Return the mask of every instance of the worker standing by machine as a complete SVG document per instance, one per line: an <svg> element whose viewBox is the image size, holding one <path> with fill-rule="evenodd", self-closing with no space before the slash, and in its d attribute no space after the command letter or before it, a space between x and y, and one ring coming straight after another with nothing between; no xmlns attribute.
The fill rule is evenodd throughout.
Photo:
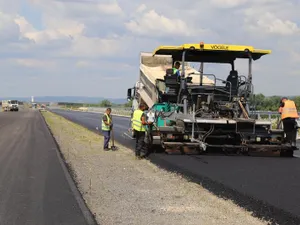
<svg viewBox="0 0 300 225"><path fill-rule="evenodd" d="M297 108L295 102L285 97L284 96L281 100L281 102L279 110L278 110L281 115L281 119L283 124L283 128L286 135L286 141L294 147L296 147L297 128L297 124L296 119L299 118L298 111L297 113Z"/></svg>
<svg viewBox="0 0 300 225"><path fill-rule="evenodd" d="M145 141L146 133L146 125L151 125L152 123L146 121L146 116L144 113L146 106L144 103L140 103L139 108L134 111L132 119L131 118L132 123L132 127L135 134L136 140L136 142L135 155L137 159L145 158L148 154L148 153Z"/></svg>
<svg viewBox="0 0 300 225"><path fill-rule="evenodd" d="M113 125L111 115L111 108L107 108L105 113L102 118L102 130L104 137L104 151L108 151L109 149L108 145L110 140L110 136L111 130Z"/></svg>

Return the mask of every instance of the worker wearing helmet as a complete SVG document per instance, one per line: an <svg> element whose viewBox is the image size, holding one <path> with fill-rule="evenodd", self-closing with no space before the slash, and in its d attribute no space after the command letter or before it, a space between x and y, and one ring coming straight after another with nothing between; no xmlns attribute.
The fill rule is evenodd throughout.
<svg viewBox="0 0 300 225"><path fill-rule="evenodd" d="M283 123L284 133L285 131L286 137L286 141L291 144L292 144L293 147L296 147L297 128L297 124L296 119L300 118L299 117L297 110L297 108L295 102L285 97L284 96L281 100L281 102L279 110L278 110L281 115L281 119Z"/></svg>
<svg viewBox="0 0 300 225"><path fill-rule="evenodd" d="M180 76L180 72L179 69L181 64L179 63L181 62L176 61L178 62L175 62L173 69L173 74L177 74L175 75Z"/></svg>
<svg viewBox="0 0 300 225"><path fill-rule="evenodd" d="M131 121L132 121L132 128L135 134L136 140L136 142L135 155L137 159L145 158L146 157L148 153L147 148L145 143L146 131L146 127L144 126L152 124L151 122L147 122L146 120L146 116L144 113L146 106L144 103L141 103L138 109L134 111Z"/></svg>

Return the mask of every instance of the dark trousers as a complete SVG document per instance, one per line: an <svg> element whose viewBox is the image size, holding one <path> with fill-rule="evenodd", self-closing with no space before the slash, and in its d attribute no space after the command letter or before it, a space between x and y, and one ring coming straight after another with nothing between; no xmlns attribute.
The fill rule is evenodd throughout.
<svg viewBox="0 0 300 225"><path fill-rule="evenodd" d="M103 131L104 139L104 148L108 148L109 143L110 139L110 131Z"/></svg>
<svg viewBox="0 0 300 225"><path fill-rule="evenodd" d="M147 154L146 149L146 145L144 139L145 141L145 132L138 131L134 130L136 139L136 143L135 154L137 156L145 156Z"/></svg>
<svg viewBox="0 0 300 225"><path fill-rule="evenodd" d="M295 119L293 118L286 118L282 120L283 124L283 128L286 135L286 139L287 143L294 144L296 144L297 132L296 126L297 124Z"/></svg>

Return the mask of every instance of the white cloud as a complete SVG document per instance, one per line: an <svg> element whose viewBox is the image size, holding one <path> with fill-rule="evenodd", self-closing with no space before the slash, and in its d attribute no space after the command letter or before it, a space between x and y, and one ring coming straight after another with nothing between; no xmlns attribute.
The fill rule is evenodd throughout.
<svg viewBox="0 0 300 225"><path fill-rule="evenodd" d="M97 0L93 1L79 0L56 0L52 1L44 0L36 0L32 3L39 7L43 10L45 17L53 18L53 14L57 16L54 18L67 19L65 18L84 21L88 21L106 17L106 19L109 15L109 19L122 16L124 12L120 6L117 1L107 1L103 0L99 1Z"/></svg>
<svg viewBox="0 0 300 225"><path fill-rule="evenodd" d="M118 4L117 2L113 2L113 3L104 4L102 3L98 4L97 8L101 11L100 12L111 15L117 15L122 13L122 9L121 8Z"/></svg>
<svg viewBox="0 0 300 225"><path fill-rule="evenodd" d="M36 32L36 31L32 25L23 17L19 16L17 16L14 20L14 21L19 27L21 34L27 35L25 34L27 33Z"/></svg>
<svg viewBox="0 0 300 225"><path fill-rule="evenodd" d="M54 68L56 65L56 63L52 61L45 60L33 59L29 59L23 58L25 59L19 58L21 59L15 59L16 63L18 63L20 65L31 68L45 68L49 69Z"/></svg>
<svg viewBox="0 0 300 225"><path fill-rule="evenodd" d="M78 60L80 61L76 62L76 66L80 68L83 68L91 66L91 63L87 61L82 60Z"/></svg>
<svg viewBox="0 0 300 225"><path fill-rule="evenodd" d="M14 40L19 37L19 31L18 27L14 22L14 17L13 15L4 13L0 11L0 41L9 41Z"/></svg>
<svg viewBox="0 0 300 225"><path fill-rule="evenodd" d="M37 43L41 43L44 44L51 40L64 39L69 39L73 37L75 37L82 34L84 30L84 24L79 23L75 21L65 20L61 20L53 18L47 20L47 29L39 31L32 26L24 17L19 17L15 19L15 23L19 26L20 30L22 36L34 41Z"/></svg>
<svg viewBox="0 0 300 225"><path fill-rule="evenodd" d="M83 36L78 36L72 40L70 49L68 49L60 54L63 56L74 57L91 57L110 56L114 56L122 47L121 48L121 43L117 40L110 39L90 38Z"/></svg>
<svg viewBox="0 0 300 225"><path fill-rule="evenodd" d="M0 89L0 95L30 95L31 89L26 89L23 84L29 78L36 78L31 81L36 88L36 95L50 95L54 92L51 86L55 85L55 94L78 95L77 88L81 94L93 96L108 96L107 92L113 97L125 97L127 88L133 85L138 76L139 56L140 51L151 51L159 45L176 45L201 41L213 43L243 44L272 50L272 54L254 63L254 81L256 91L262 91L266 94L275 94L279 87L276 83L270 83L269 80L280 80L283 73L288 77L293 77L294 82L285 81L289 87L283 91L286 95L295 94L300 78L295 75L295 71L300 71L298 50L300 46L299 39L300 6L295 1L273 0L190 0L188 6L184 1L174 0L159 1L129 0L30 0L27 7L34 6L35 11L20 10L21 0L12 0L10 5L6 1L0 0L0 27L1 79L8 83L19 80L13 84L17 87L13 92L7 87ZM216 66L210 70L225 79L229 67ZM246 63L236 63L241 75L247 73ZM116 88L111 92L112 84ZM49 84L45 88L44 83ZM267 85L270 89L266 90Z"/></svg>
<svg viewBox="0 0 300 225"><path fill-rule="evenodd" d="M203 34L207 31L203 29L195 29L187 24L182 20L178 18L170 18L164 15L158 13L153 9L149 10L145 13L146 6L143 4L138 7L137 11L138 13L135 18L126 23L125 24L126 28L133 33L138 35L158 37L165 36L170 36L174 35L179 36L191 36L196 35Z"/></svg>
<svg viewBox="0 0 300 225"><path fill-rule="evenodd" d="M248 18L246 18L246 22L249 24L249 28L253 31L270 34L277 35L292 35L299 34L300 30L300 29L296 23L289 20L283 20L279 18L274 14L270 12L266 12L262 15L258 15L252 11L249 10L247 14Z"/></svg>
<svg viewBox="0 0 300 225"><path fill-rule="evenodd" d="M246 28L251 32L255 32L259 36L268 34L273 36L275 35L288 36L298 34L300 30L297 21L299 22L299 12L300 6L295 3L295 2L279 0L253 0L251 3L250 1L247 8L241 8L239 16L243 16L245 22Z"/></svg>
<svg viewBox="0 0 300 225"><path fill-rule="evenodd" d="M137 9L136 11L137 13L141 13L145 11L147 8L145 4L141 4Z"/></svg>
<svg viewBox="0 0 300 225"><path fill-rule="evenodd" d="M210 3L217 7L222 8L230 8L239 6L244 4L248 2L250 0L211 0Z"/></svg>
<svg viewBox="0 0 300 225"><path fill-rule="evenodd" d="M54 33L55 32L62 35L67 36L73 36L82 35L84 30L85 26L84 24L77 21L68 19L52 18L48 18L45 22L45 26L51 31Z"/></svg>
<svg viewBox="0 0 300 225"><path fill-rule="evenodd" d="M291 49L290 54L291 62L294 63L295 63L299 64L300 62L300 53L298 51L292 50Z"/></svg>

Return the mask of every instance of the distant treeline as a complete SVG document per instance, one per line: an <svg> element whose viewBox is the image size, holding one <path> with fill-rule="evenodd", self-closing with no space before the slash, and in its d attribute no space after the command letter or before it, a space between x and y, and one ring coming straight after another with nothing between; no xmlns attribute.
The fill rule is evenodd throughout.
<svg viewBox="0 0 300 225"><path fill-rule="evenodd" d="M89 103L75 103L61 102L57 104L59 105L69 107L75 107L73 108L84 107L129 107L131 106L131 102L129 102L125 104L117 104L113 103L108 100L103 100L97 104Z"/></svg>
<svg viewBox="0 0 300 225"><path fill-rule="evenodd" d="M265 96L262 94L258 94L251 97L250 101L251 109L254 105L256 110L263 111L277 111L279 107L282 96ZM68 107L127 107L131 107L131 102L129 102L125 104L115 104L111 102L108 100L103 100L97 104L77 103L67 103L62 102L57 104ZM300 96L295 96L297 97L291 97L290 99L294 100L297 106L299 111L300 111Z"/></svg>
<svg viewBox="0 0 300 225"><path fill-rule="evenodd" d="M256 94L258 95L254 95L250 100L250 105L255 106L256 111L257 110L264 111L277 111L279 107L282 96L273 96L267 97L262 94ZM294 96L296 97L291 97L288 99L294 100L296 104L299 111L300 111L300 96Z"/></svg>

